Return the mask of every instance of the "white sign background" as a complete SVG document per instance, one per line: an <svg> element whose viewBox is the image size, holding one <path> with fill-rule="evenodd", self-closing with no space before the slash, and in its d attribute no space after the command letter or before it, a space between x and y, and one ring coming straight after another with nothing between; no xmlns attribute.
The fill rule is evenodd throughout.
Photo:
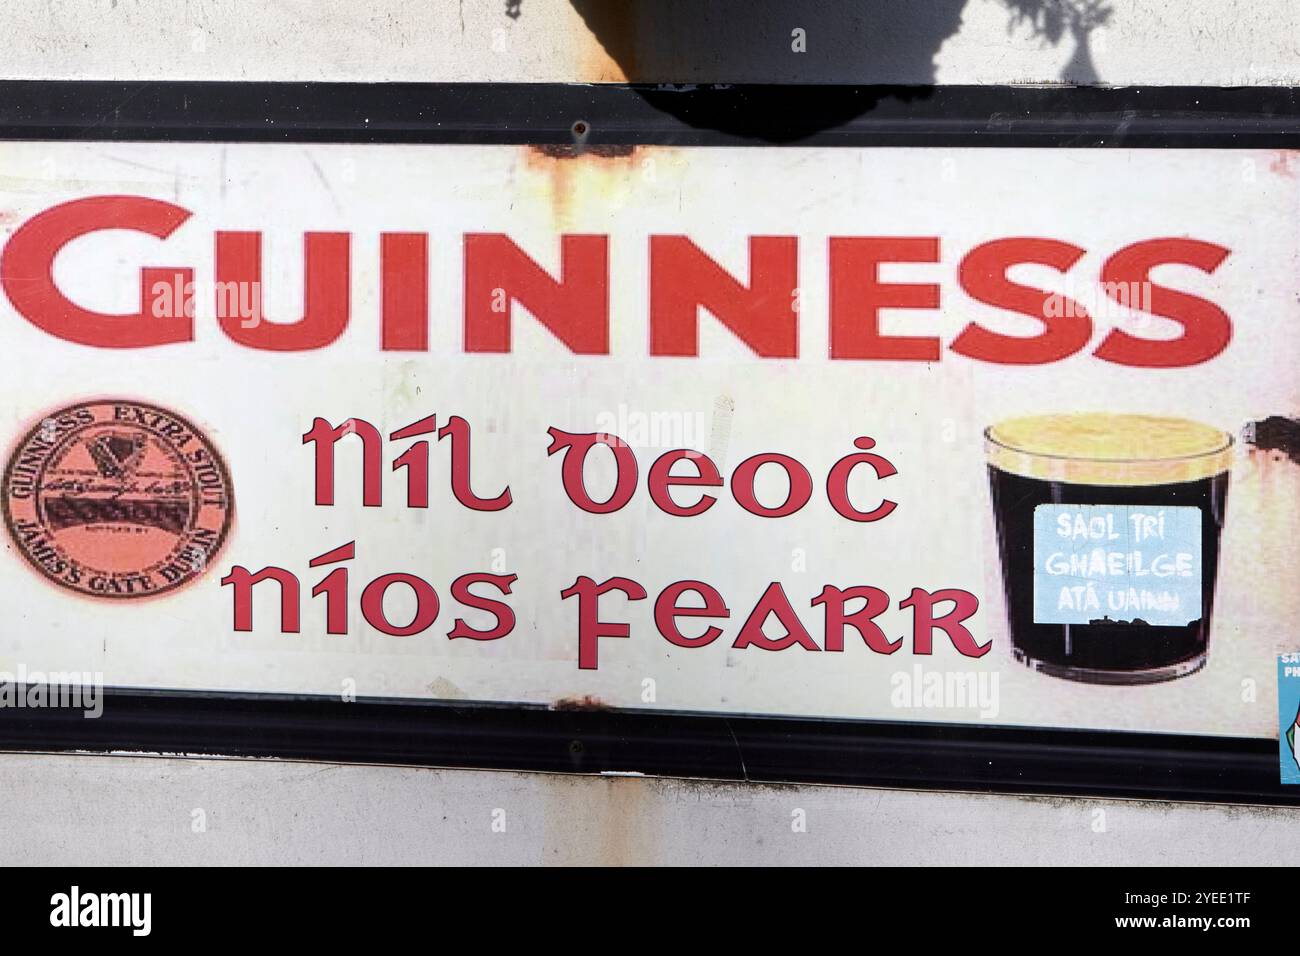
<svg viewBox="0 0 1300 956"><path fill-rule="evenodd" d="M194 215L166 241L121 231L76 239L55 263L63 292L86 309L138 311L140 266L193 266L198 288L195 342L138 350L102 350L56 340L0 301L0 429L11 444L49 411L86 398L121 395L161 405L193 420L225 455L236 493L235 525L214 569L176 594L113 602L80 597L41 579L10 546L0 560L0 585L11 609L0 632L0 668L102 672L108 685L338 695L354 681L358 695L546 703L586 694L617 707L1275 736L1274 654L1296 646L1295 541L1300 539L1300 468L1265 456L1240 454L1232 482L1208 666L1189 678L1137 688L1081 685L1030 672L1010 659L981 439L983 427L1008 415L1110 409L1190 417L1235 433L1249 420L1300 412L1300 158L1290 153L1240 151L644 148L622 157L549 158L528 147L7 143L0 146L0 242L35 212L83 196L131 193L178 203ZM1159 266L1155 280L1215 302L1233 318L1234 338L1222 356L1190 369L1134 369L1102 362L1089 354L1110 327L1144 320L1098 318L1090 348L1053 365L1013 367L974 362L945 350L939 363L832 361L827 356L827 236L941 236L940 263L885 265L884 281L939 283L941 309L886 312L885 332L952 337L972 319L1007 334L1034 335L1036 322L974 302L957 286L956 264L969 248L993 238L1045 235L1089 250L1066 277L1048 267L1016 266L1011 278L1078 296L1114 250L1146 238L1189 235L1233 250L1213 275L1183 266ZM700 358L647 355L648 235L683 233L744 282L750 235L798 235L800 275L799 359L759 359L707 313L700 320ZM462 353L462 235L502 231L556 275L561 232L610 236L611 355L575 356L517 306L511 355ZM730 648L741 624L769 582L780 581L812 634L821 639L821 611L808 605L825 584L879 586L895 604L879 621L892 638L910 634L910 614L896 607L915 588L964 587L982 600L970 629L994 648L981 659L962 658L938 632L933 657L874 654L849 630L844 653ZM302 315L302 232L346 231L352 234L352 320L342 339L313 353L261 353L228 340L212 314L212 236L215 230L263 230L265 311L274 322ZM447 442L432 446L430 509L404 508L404 476L385 467L385 507L361 509L359 442L338 445L336 506L313 506L313 450L300 441L314 419L366 418L385 434L430 414L465 417L474 429L474 487L491 496L509 483L515 503L493 515L463 510L449 493ZM745 513L726 491L705 515L671 519L651 504L643 480L654 457L683 443L712 455L725 476L749 455L776 450L796 457L813 473L815 496L797 515L772 521ZM637 448L642 485L629 507L610 515L583 514L564 495L547 427L587 433L651 420L682 423L675 440ZM378 235L395 230L430 234L430 350L424 354L379 351ZM444 602L437 624L419 636L391 639L368 628L355 608L362 584L387 571L409 571L432 583ZM653 597L683 577L716 586L733 612L720 639L704 649L674 648L654 630ZM487 624L452 603L447 588L462 573L493 570L494 559L514 574L515 632L495 642L446 639L453 618ZM967 709L894 707L890 691L919 662L925 669L998 672L999 712L990 719ZM899 470L887 483L854 480L856 501L887 493L899 506L886 520L860 526L835 515L822 492L827 471L864 434ZM634 577L650 592L648 601L601 600L602 618L630 623L630 640L601 639L598 670L578 670L577 602L558 596L580 575ZM275 590L258 586L253 634L232 631L232 595L218 579L233 565L291 568L303 582L302 633L280 634ZM325 635L323 602L307 595L326 569L308 571L308 559L355 539L350 635ZM1147 317L1141 335L1175 338L1177 324ZM398 622L411 613L395 588L388 607Z"/></svg>

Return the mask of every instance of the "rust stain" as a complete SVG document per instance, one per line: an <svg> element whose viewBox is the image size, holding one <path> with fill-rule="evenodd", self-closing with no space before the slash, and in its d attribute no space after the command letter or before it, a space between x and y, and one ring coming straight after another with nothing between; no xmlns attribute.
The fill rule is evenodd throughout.
<svg viewBox="0 0 1300 956"><path fill-rule="evenodd" d="M562 711L610 711L615 708L593 695L587 694L585 695L572 695L557 699L551 706L551 710Z"/></svg>
<svg viewBox="0 0 1300 956"><path fill-rule="evenodd" d="M596 144L588 146L573 144L537 144L529 148L549 158L560 159L576 159L587 155L607 159L633 156L638 148L634 145L618 144Z"/></svg>
<svg viewBox="0 0 1300 956"><path fill-rule="evenodd" d="M1283 458L1290 459L1293 463L1300 464L1300 416L1286 415L1272 415L1266 418L1247 424L1243 432L1243 439L1251 452L1262 452L1279 460Z"/></svg>
<svg viewBox="0 0 1300 956"><path fill-rule="evenodd" d="M552 222L559 231L569 231L582 211L601 213L613 212L625 204L631 192L642 179L638 174L655 165L652 155L661 148L626 145L580 144L537 145L525 147L521 185L525 193L531 193L549 202Z"/></svg>

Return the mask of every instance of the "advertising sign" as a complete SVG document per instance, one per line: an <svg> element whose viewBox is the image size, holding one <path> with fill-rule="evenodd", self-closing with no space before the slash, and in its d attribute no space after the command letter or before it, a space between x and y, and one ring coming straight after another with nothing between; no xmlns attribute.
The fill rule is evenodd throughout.
<svg viewBox="0 0 1300 956"><path fill-rule="evenodd" d="M1277 738L1277 656L1294 651L1300 526L1300 154L1275 150L569 147L26 141L0 145L0 427L5 445L0 587L11 598L0 667L15 674L99 674L110 687L382 698Z"/></svg>

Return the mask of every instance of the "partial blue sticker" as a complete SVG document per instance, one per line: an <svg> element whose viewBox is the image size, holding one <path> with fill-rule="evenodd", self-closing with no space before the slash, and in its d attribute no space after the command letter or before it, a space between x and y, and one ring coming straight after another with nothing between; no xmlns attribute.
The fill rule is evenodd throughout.
<svg viewBox="0 0 1300 956"><path fill-rule="evenodd" d="M1041 504L1034 509L1034 622L1055 624L1124 623L1182 627L1202 617L1202 512L1198 507L1174 506Z"/></svg>
<svg viewBox="0 0 1300 956"><path fill-rule="evenodd" d="M1280 777L1282 784L1300 784L1300 753L1297 749L1300 744L1300 668L1300 653L1291 653L1278 656L1279 741Z"/></svg>

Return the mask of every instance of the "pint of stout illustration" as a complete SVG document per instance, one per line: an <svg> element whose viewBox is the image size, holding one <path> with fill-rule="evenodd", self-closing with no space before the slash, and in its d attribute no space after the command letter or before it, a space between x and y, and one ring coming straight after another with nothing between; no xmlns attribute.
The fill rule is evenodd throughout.
<svg viewBox="0 0 1300 956"><path fill-rule="evenodd" d="M1125 414L1083 413L1034 416L1004 421L986 429L986 448L1013 654L1038 671L1065 678L1096 683L1135 684L1171 679L1198 671L1206 660L1232 449L1232 436L1218 429L1188 420Z"/></svg>

